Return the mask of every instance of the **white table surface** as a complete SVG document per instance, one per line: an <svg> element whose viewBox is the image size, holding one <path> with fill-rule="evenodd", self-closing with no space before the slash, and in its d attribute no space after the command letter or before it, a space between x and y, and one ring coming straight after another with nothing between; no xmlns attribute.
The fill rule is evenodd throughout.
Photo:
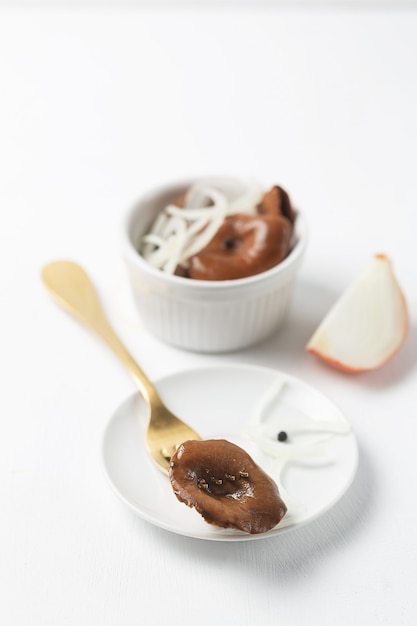
<svg viewBox="0 0 417 626"><path fill-rule="evenodd" d="M417 229L417 11L404 9L238 9L211 10L128 8L0 8L0 102L1 310L0 533L0 623L9 626L102 626L148 624L301 626L417 624L417 507L416 501ZM41 266L60 257L79 261L94 278L114 327L151 378L214 362L259 364L287 371L314 385L342 409L354 427L361 451L357 476L348 494L329 512L309 525L274 538L232 544L194 540L156 528L133 514L114 496L104 479L100 456L101 434L113 412L135 387L108 349L54 305L40 281ZM133 308L120 249L121 222L125 211L142 192L161 182L208 173L252 174L266 184L281 183L310 222L311 238L288 320L283 330L266 343L232 355L204 356L167 347L147 334ZM409 340L395 359L377 372L350 377L324 366L303 350L306 342L333 301L378 251L388 253L408 301L411 320Z"/></svg>

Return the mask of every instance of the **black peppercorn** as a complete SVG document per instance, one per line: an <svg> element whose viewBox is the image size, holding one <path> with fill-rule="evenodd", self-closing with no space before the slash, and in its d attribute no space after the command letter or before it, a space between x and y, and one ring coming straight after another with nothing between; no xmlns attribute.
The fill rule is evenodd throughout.
<svg viewBox="0 0 417 626"><path fill-rule="evenodd" d="M288 436L286 432L284 431L280 431L277 436L278 441L283 442L287 440Z"/></svg>
<svg viewBox="0 0 417 626"><path fill-rule="evenodd" d="M231 239L228 238L223 241L223 249L228 250L233 250L236 246L236 244L235 240Z"/></svg>

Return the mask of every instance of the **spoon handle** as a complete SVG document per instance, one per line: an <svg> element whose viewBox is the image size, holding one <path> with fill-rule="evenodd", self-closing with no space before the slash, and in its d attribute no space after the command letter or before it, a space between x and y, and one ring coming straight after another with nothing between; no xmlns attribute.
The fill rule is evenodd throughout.
<svg viewBox="0 0 417 626"><path fill-rule="evenodd" d="M77 264L67 261L58 261L49 264L42 270L42 279L51 294L61 306L98 335L112 350L129 372L137 384L146 402L151 406L162 405L161 401L154 386L119 339L110 325L101 306L96 290L86 272Z"/></svg>

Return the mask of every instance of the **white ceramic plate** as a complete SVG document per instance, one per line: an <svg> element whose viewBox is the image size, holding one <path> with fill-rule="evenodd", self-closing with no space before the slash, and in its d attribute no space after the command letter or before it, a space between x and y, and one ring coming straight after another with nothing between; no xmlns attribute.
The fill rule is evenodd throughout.
<svg viewBox="0 0 417 626"><path fill-rule="evenodd" d="M107 479L118 497L145 520L174 533L207 540L226 541L241 541L270 537L309 522L325 512L340 499L352 482L357 467L358 453L356 439L351 429L347 434L331 436L325 442L326 454L322 461L316 458L306 462L289 464L281 478L291 504L284 520L274 529L265 534L251 535L228 529L221 529L207 524L196 511L179 502L173 494L169 480L153 463L148 456L145 447L145 434L148 417L147 407L139 393L127 399L114 414L105 431L102 444L102 456ZM328 420L349 430L349 425L337 407L318 391L296 378L275 370L256 366L238 365L220 365L176 373L155 382L162 398L172 411L188 423L204 438L225 438L243 447L265 471L270 472L273 465L273 458L261 452L257 444L244 438L241 434L259 403L280 375L287 383L271 404L265 419L271 422L281 418L288 419L303 417L313 420ZM291 429L287 428L289 437L287 444L291 443Z"/></svg>

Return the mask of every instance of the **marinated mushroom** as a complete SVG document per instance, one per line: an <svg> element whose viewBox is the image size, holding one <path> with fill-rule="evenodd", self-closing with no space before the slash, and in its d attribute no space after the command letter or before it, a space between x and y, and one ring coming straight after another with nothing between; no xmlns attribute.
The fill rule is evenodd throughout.
<svg viewBox="0 0 417 626"><path fill-rule="evenodd" d="M189 260L187 275L191 278L202 280L228 280L242 278L258 274L271 268L278 264L287 256L290 246L293 228L291 223L284 217L277 215L270 214L259 216L236 214L226 218L216 234L203 250L193 256Z"/></svg>
<svg viewBox="0 0 417 626"><path fill-rule="evenodd" d="M297 213L292 206L288 193L277 184L263 195L257 185L248 187L242 194L235 197L215 184L196 182L181 197L173 198L157 216L150 229L141 239L139 249L141 255L154 267L181 277L207 281L233 280L250 277L266 271L280 264L290 253Z"/></svg>
<svg viewBox="0 0 417 626"><path fill-rule="evenodd" d="M292 224L294 224L296 219L296 212L292 206L288 193L282 188L277 185L270 189L267 193L266 192L257 207L257 211L259 215L268 215L283 216Z"/></svg>
<svg viewBox="0 0 417 626"><path fill-rule="evenodd" d="M280 495L276 484L253 460L246 451L234 444L223 439L215 439L200 441L190 440L181 444L171 459L169 475L173 490L179 501L198 511L207 522L219 527L237 529L250 534L264 533L275 527L285 515L287 508Z"/></svg>

